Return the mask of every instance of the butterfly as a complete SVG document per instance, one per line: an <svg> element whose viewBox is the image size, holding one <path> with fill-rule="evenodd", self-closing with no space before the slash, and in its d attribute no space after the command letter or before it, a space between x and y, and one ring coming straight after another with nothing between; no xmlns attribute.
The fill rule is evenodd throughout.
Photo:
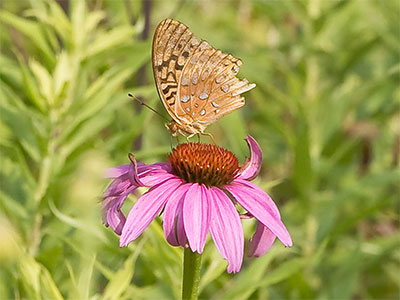
<svg viewBox="0 0 400 300"><path fill-rule="evenodd" d="M173 136L181 134L189 138L196 134L212 135L204 132L206 127L225 115L243 106L245 101L241 94L255 87L255 83L249 83L246 79L240 80L236 76L242 63L241 60L212 47L206 41L197 39L184 23L171 19L165 19L157 27L154 35L152 49L152 59L153 71L158 93L167 112L173 120L165 125Z"/></svg>

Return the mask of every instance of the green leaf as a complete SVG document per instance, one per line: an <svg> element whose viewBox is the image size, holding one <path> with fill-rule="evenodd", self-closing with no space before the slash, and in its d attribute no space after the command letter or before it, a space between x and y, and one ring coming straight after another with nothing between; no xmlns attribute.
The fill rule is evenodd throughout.
<svg viewBox="0 0 400 300"><path fill-rule="evenodd" d="M52 201L53 200L49 200L49 207L53 214L61 221L65 223L71 227L93 235L104 242L108 240L105 237L103 232L99 230L98 226L95 225L97 224L88 224L84 220L80 220L69 216L65 214L58 210Z"/></svg>
<svg viewBox="0 0 400 300"><path fill-rule="evenodd" d="M32 75L30 71L27 67L23 61L22 57L18 54L20 66L20 70L22 74L23 83L22 88L26 91L28 98L28 100L32 101L35 106L42 112L45 112L47 109L46 101L40 93L39 87L38 87L36 79Z"/></svg>
<svg viewBox="0 0 400 300"><path fill-rule="evenodd" d="M75 150L80 146L85 143L86 143L96 136L99 131L107 126L111 121L111 115L102 112L94 118L90 119L82 124L77 130L64 144L60 149L60 159L64 160Z"/></svg>
<svg viewBox="0 0 400 300"><path fill-rule="evenodd" d="M122 44L128 40L132 39L132 35L134 34L134 28L130 26L121 26L107 32L98 36L98 38L88 47L84 57L87 58L97 55L101 53L109 50L113 50L113 48Z"/></svg>
<svg viewBox="0 0 400 300"><path fill-rule="evenodd" d="M10 107L6 107L2 104L0 104L0 113L2 120L13 132L18 141L22 146L26 152L30 155L31 158L37 162L40 161L41 156L42 156L38 140L30 119L27 115L23 114L23 112L14 110Z"/></svg>
<svg viewBox="0 0 400 300"><path fill-rule="evenodd" d="M361 270L360 269L361 262L363 258L359 250L356 249L352 251L348 251L348 254L346 258L342 259L340 264L333 272L328 289L329 293L328 298L333 299L351 299L357 287L358 282L358 278L360 275Z"/></svg>
<svg viewBox="0 0 400 300"><path fill-rule="evenodd" d="M96 256L93 252L91 255L92 257L89 262L85 262L85 263L84 267L82 267L78 280L78 286L80 294L80 298L83 299L89 299L91 283L93 274L94 266L96 260Z"/></svg>
<svg viewBox="0 0 400 300"><path fill-rule="evenodd" d="M133 276L134 270L134 263L136 259L136 254L131 254L125 261L123 267L115 273L113 277L106 286L105 291L103 297L106 299L116 300L121 298L120 297L125 291L129 286Z"/></svg>
<svg viewBox="0 0 400 300"><path fill-rule="evenodd" d="M41 267L32 257L26 256L22 256L19 261L19 268L21 275L22 282L24 285L26 291L29 298L34 299L40 299L40 277Z"/></svg>
<svg viewBox="0 0 400 300"><path fill-rule="evenodd" d="M65 87L72 78L73 72L69 55L64 51L63 52L62 51L58 57L58 59L57 64L54 71L54 95L59 98L61 99L62 93Z"/></svg>
<svg viewBox="0 0 400 300"><path fill-rule="evenodd" d="M311 163L310 150L310 143L308 127L305 125L300 125L299 132L297 136L296 144L295 149L295 153L294 170L293 179L295 183L297 188L301 194L306 195L309 190L311 189L313 177L313 172Z"/></svg>
<svg viewBox="0 0 400 300"><path fill-rule="evenodd" d="M257 286L266 286L270 285L275 284L284 280L296 273L302 270L304 266L310 263L310 259L306 258L307 257L303 257L301 258L293 258L283 263L278 267L267 274L265 279L258 282Z"/></svg>
<svg viewBox="0 0 400 300"><path fill-rule="evenodd" d="M72 44L70 39L71 33L71 25L69 20L63 10L57 2L52 0L48 0L45 5L26 11L26 15L32 15L38 18L42 22L46 24L50 29L55 30L64 43L69 46Z"/></svg>
<svg viewBox="0 0 400 300"><path fill-rule="evenodd" d="M31 70L39 84L39 88L41 93L46 99L49 106L52 106L54 102L54 90L52 77L45 67L43 66L38 62L33 59L29 60L29 65Z"/></svg>
<svg viewBox="0 0 400 300"><path fill-rule="evenodd" d="M264 278L269 276L270 272L267 272L267 269L275 257L284 251L284 248L274 248L262 257L258 258L252 258L252 262L250 266L239 273L230 281L224 289L226 293L220 294L218 298L225 299L248 299L252 294L259 286L259 282Z"/></svg>
<svg viewBox="0 0 400 300"><path fill-rule="evenodd" d="M48 43L41 27L38 23L17 16L9 12L2 10L0 13L0 20L12 26L22 33L28 38L32 40L32 41L41 51L44 55L44 59L51 65L53 65L55 61L55 56L54 58L53 52Z"/></svg>
<svg viewBox="0 0 400 300"><path fill-rule="evenodd" d="M48 270L43 266L41 268L41 285L43 286L43 290L42 294L44 294L42 298L47 298L60 300L64 299L61 294L57 286Z"/></svg>

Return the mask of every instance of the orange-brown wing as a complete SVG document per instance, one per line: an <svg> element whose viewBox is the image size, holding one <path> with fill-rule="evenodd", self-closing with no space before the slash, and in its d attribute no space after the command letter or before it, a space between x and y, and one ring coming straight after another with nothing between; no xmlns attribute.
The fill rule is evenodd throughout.
<svg viewBox="0 0 400 300"><path fill-rule="evenodd" d="M166 19L159 24L154 34L152 55L154 76L158 92L163 104L167 111L174 120L180 124L192 122L192 119L180 118L175 113L175 106L178 101L178 88L183 68L201 43L188 29L188 27L177 21L170 19Z"/></svg>
<svg viewBox="0 0 400 300"><path fill-rule="evenodd" d="M177 117L188 113L193 120L192 121L206 126L214 122L223 116L239 108L244 105L245 101L241 94L255 87L255 84L250 84L246 79L240 80L236 76L242 63L241 60L234 57L232 55L223 53L219 50L211 48L198 52L194 53L193 57L185 66L182 72L181 79L178 91L178 95L180 100L175 107Z"/></svg>

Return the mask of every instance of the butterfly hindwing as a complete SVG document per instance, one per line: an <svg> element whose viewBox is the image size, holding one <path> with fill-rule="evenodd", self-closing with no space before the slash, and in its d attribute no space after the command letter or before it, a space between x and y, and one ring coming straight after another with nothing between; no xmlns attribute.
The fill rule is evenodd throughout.
<svg viewBox="0 0 400 300"><path fill-rule="evenodd" d="M194 95L191 95L192 104L194 103L195 107L191 106L192 114L192 118L197 122L206 126L214 122L226 114L244 105L244 99L240 94L253 88L255 84L249 84L246 79L241 80L236 77L242 62L238 59L229 54L222 53L220 50L216 50L210 57L208 63L203 66L201 80L199 80L197 87L193 88L191 92L195 91ZM180 99L182 103L182 83L179 89ZM186 68L181 76L185 76Z"/></svg>

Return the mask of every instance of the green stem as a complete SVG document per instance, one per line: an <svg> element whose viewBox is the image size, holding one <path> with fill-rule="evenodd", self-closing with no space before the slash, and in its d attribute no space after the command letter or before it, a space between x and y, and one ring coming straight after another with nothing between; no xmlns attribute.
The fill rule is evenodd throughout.
<svg viewBox="0 0 400 300"><path fill-rule="evenodd" d="M198 291L200 280L201 254L195 253L197 252L192 252L190 248L185 248L184 253L183 276L182 299L187 300L196 300L198 297Z"/></svg>

